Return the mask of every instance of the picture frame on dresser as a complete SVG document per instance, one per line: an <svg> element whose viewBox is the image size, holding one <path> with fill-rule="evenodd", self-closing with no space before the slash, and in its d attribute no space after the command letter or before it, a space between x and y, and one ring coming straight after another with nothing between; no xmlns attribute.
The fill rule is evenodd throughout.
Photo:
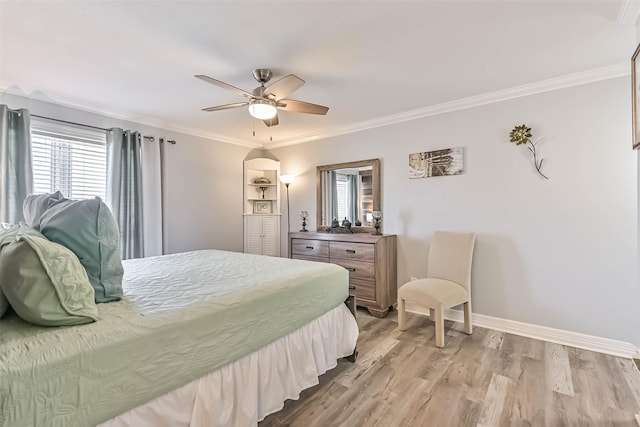
<svg viewBox="0 0 640 427"><path fill-rule="evenodd" d="M254 202L254 214L272 214L271 201L266 201L258 200Z"/></svg>

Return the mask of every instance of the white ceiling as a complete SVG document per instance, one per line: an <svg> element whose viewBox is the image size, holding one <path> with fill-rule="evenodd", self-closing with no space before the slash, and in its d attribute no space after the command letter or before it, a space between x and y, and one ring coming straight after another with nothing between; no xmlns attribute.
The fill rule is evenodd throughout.
<svg viewBox="0 0 640 427"><path fill-rule="evenodd" d="M338 134L357 124L463 98L628 61L635 46L635 27L621 23L620 15L629 7L629 1L433 1L214 1L31 2L0 0L0 91L73 106L139 122L243 144L255 145L302 140L312 135ZM327 116L280 112L280 126L269 128L251 118L245 108L207 113L200 108L243 101L242 97L194 78L194 74L205 74L249 91L258 85L251 75L254 68L271 68L276 79L292 72L307 82L289 98L330 106Z"/></svg>

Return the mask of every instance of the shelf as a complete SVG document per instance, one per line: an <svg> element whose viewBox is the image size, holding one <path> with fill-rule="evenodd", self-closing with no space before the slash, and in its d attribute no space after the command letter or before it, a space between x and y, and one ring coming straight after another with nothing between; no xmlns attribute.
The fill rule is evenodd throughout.
<svg viewBox="0 0 640 427"><path fill-rule="evenodd" d="M274 198L247 198L248 201L276 201L276 199Z"/></svg>
<svg viewBox="0 0 640 427"><path fill-rule="evenodd" d="M264 187L275 186L278 184L261 184L249 183L246 185L258 187Z"/></svg>

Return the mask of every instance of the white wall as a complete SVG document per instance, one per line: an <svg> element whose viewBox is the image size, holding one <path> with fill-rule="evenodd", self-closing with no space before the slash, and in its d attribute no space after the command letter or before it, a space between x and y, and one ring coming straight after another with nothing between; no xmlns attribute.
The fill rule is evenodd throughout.
<svg viewBox="0 0 640 427"><path fill-rule="evenodd" d="M470 230L478 233L473 272L473 299L475 312L487 315L626 341L640 347L640 285L638 279L638 199L637 155L630 148L631 123L629 78L621 78L546 93L300 145L272 150L282 160L282 173L299 174L291 188L292 231L300 227L298 216L300 209L315 212L315 169L317 165L374 158L382 160L383 221L385 233L398 234L399 285L412 276L425 276L429 240L434 230ZM409 180L408 175L408 154L456 146L465 146L465 175ZM534 137L547 137L540 149L548 182L535 173L528 151L509 142L508 134L512 126L523 123L533 127ZM286 240L283 234L283 253L286 253ZM310 229L316 228L313 214Z"/></svg>
<svg viewBox="0 0 640 427"><path fill-rule="evenodd" d="M145 135L155 135L157 145L160 137L177 140L177 145L166 144L166 186L164 194L165 245L168 253L211 248L242 252L242 161L251 149L207 139L192 136L134 123L16 96L1 94L0 103L7 104L11 109L27 108L34 114L106 128L115 127L140 131Z"/></svg>

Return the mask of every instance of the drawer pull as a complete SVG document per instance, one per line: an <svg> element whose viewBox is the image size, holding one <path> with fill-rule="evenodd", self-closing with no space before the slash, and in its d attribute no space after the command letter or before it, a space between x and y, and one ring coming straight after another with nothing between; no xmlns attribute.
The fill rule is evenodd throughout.
<svg viewBox="0 0 640 427"><path fill-rule="evenodd" d="M349 288L349 290L354 290L357 288L354 286L350 285Z"/></svg>
<svg viewBox="0 0 640 427"><path fill-rule="evenodd" d="M306 246L306 249L312 250L315 248L312 246Z"/></svg>
<svg viewBox="0 0 640 427"><path fill-rule="evenodd" d="M355 272L356 270L356 268L351 267L347 267L349 268L345 268L350 272Z"/></svg>
<svg viewBox="0 0 640 427"><path fill-rule="evenodd" d="M348 253L355 254L356 252L356 250L351 249L347 249L346 252Z"/></svg>

